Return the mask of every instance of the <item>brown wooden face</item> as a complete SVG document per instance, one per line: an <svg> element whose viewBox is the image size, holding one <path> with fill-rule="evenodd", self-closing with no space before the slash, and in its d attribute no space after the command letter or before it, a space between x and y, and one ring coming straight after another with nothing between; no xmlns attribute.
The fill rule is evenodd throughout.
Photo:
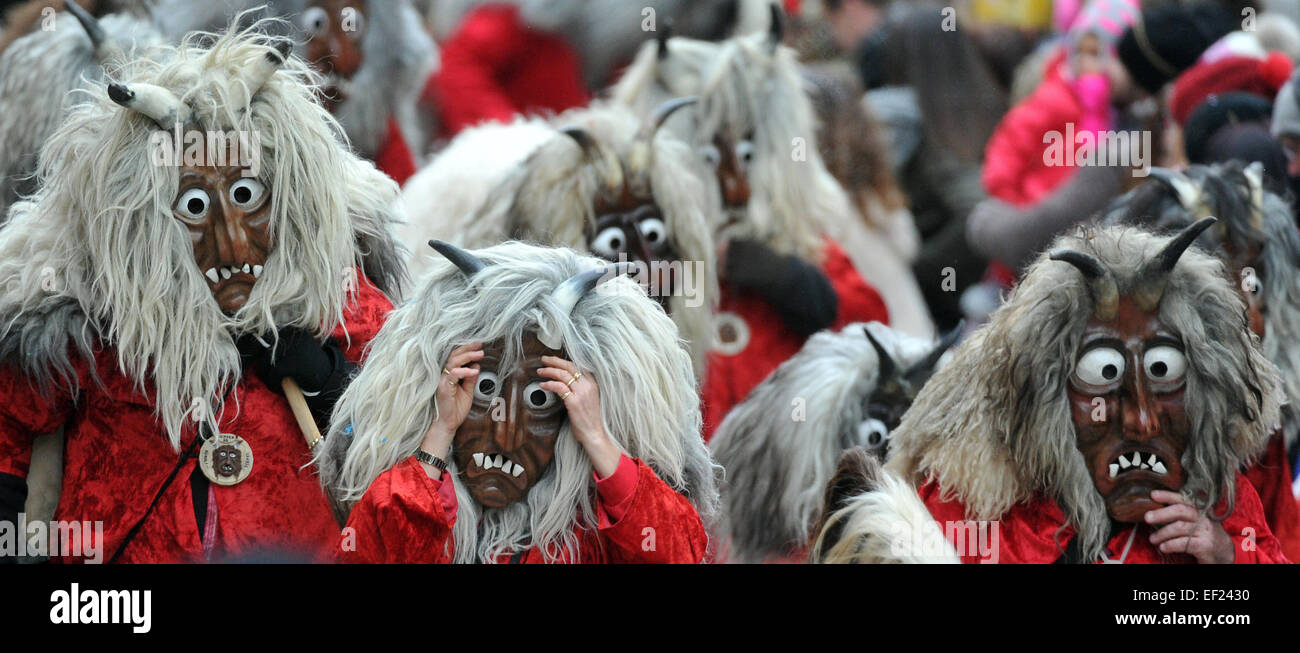
<svg viewBox="0 0 1300 653"><path fill-rule="evenodd" d="M244 306L263 270L271 251L270 235L270 189L254 178L243 176L244 168L237 165L217 166L187 166L181 166L179 187L172 213L188 230L196 262L222 311L230 316ZM237 141L229 142L228 162L240 161ZM205 142L203 161L214 160L208 156Z"/></svg>
<svg viewBox="0 0 1300 653"><path fill-rule="evenodd" d="M1128 297L1122 297L1116 319L1107 323L1092 317L1083 335L1074 371L1067 386L1078 447L1113 520L1131 523L1141 522L1146 511L1161 507L1150 499L1152 489L1178 491L1186 481L1181 459L1188 443L1190 428L1184 402L1187 364L1181 341L1153 312L1140 310Z"/></svg>
<svg viewBox="0 0 1300 653"><path fill-rule="evenodd" d="M365 31L364 0L313 0L299 17L299 23L308 39L305 48L306 60L319 72L327 77L325 85L322 89L322 104L332 112L347 96L347 91L340 82L350 80L361 67L363 60L362 41Z"/></svg>
<svg viewBox="0 0 1300 653"><path fill-rule="evenodd" d="M719 183L725 208L729 214L745 209L751 196L748 174L754 155L752 136L742 139L739 142L720 132L715 136L712 144L704 148L704 157L715 169Z"/></svg>
<svg viewBox="0 0 1300 653"><path fill-rule="evenodd" d="M672 243L667 224L658 206L650 199L639 199L626 194L619 202L611 202L603 198L598 199L593 207L596 214L595 225L587 224L584 230L589 251L611 262L619 262L621 257L627 261L642 261L650 274L656 270L663 275L652 288L657 290L655 298L667 312L673 284L671 268L666 265L654 266L658 260L668 264L681 258Z"/></svg>
<svg viewBox="0 0 1300 653"><path fill-rule="evenodd" d="M516 369L500 369L505 341L499 340L484 345L485 354L478 365L480 372L475 381L475 394L472 407L453 439L453 456L465 486L476 502L488 508L502 508L525 497L551 464L560 430L568 414L557 395L538 386L549 380L536 374L543 367L542 356L563 357L563 352L543 346L534 333L526 333L523 338L522 365Z"/></svg>

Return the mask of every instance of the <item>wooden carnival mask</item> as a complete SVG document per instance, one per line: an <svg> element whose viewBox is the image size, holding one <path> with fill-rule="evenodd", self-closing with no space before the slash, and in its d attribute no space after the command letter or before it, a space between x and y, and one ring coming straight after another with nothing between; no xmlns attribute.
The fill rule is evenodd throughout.
<svg viewBox="0 0 1300 653"><path fill-rule="evenodd" d="M189 234L196 261L223 313L233 314L243 307L262 273L271 249L269 232L270 214L270 189L257 179L245 175L244 160L255 161L260 151L243 152L241 148L257 148L256 139L230 138L224 133L217 139L217 132L203 131L201 139L185 138L184 163L180 162L178 191L172 205L173 216L184 225ZM179 138L183 127L194 127L192 108L168 89L147 83L124 85L110 82L107 91L112 101L152 120L160 130ZM260 58L250 64L241 77L248 96L233 101L238 106L251 105L252 100L284 62L292 45L286 40L279 40Z"/></svg>
<svg viewBox="0 0 1300 653"><path fill-rule="evenodd" d="M502 368L506 342L502 338L484 345L484 358L476 365L480 371L475 380L474 402L466 418L454 436L452 455L462 481L476 502L488 508L502 508L525 498L529 490L539 481L551 464L561 428L567 418L567 412L559 396L540 387L547 379L538 375L543 356L567 357L560 334L551 329L523 332L519 364L511 369ZM579 273L558 286L550 296L565 314L571 313L580 299L603 279L621 273L624 268L611 265ZM468 280L487 265L472 254L442 241L432 240L428 243L458 268Z"/></svg>
<svg viewBox="0 0 1300 653"><path fill-rule="evenodd" d="M889 436L900 425L902 417L910 407L920 390L933 374L940 358L957 340L964 328L963 320L939 341L924 357L906 368L899 365L867 328L862 329L876 353L879 364L875 388L863 401L866 419L859 427L859 444L883 461L888 456Z"/></svg>
<svg viewBox="0 0 1300 653"><path fill-rule="evenodd" d="M1152 490L1180 491L1187 479L1181 460L1191 437L1185 402L1187 353L1174 325L1166 324L1159 316L1159 304L1168 276L1185 250L1216 219L1207 217L1186 228L1140 270L1137 284L1130 292L1120 297L1114 278L1101 262L1086 254L1071 250L1054 250L1049 257L1075 265L1088 280L1095 307L1081 339L1073 371L1066 388L1080 452L1112 519L1127 523L1143 522L1145 512L1162 507L1150 498Z"/></svg>
<svg viewBox="0 0 1300 653"><path fill-rule="evenodd" d="M511 369L502 368L505 340L497 340L484 346L485 355L477 365L480 372L475 381L474 403L453 439L453 456L463 482L474 500L487 508L501 508L523 499L551 464L560 430L567 416L564 404L557 395L540 387L547 379L537 374L538 370L547 366L540 361L543 356L565 357L563 351L546 347L532 331L523 335L521 358L518 366Z"/></svg>
<svg viewBox="0 0 1300 653"><path fill-rule="evenodd" d="M365 33L365 13L363 0L312 0L299 17L298 22L307 39L305 46L305 59L326 78L325 84L321 89L321 100L326 109L333 112L336 106L348 97L348 83L361 68L363 61L362 39Z"/></svg>
<svg viewBox="0 0 1300 653"><path fill-rule="evenodd" d="M243 307L262 274L271 250L269 189L255 178L243 176L244 168L238 165L210 166L187 166L180 167L180 185L172 210L175 218L181 222L189 233L196 261L223 313L233 314ZM238 142L231 142L227 161L239 161Z"/></svg>
<svg viewBox="0 0 1300 653"><path fill-rule="evenodd" d="M579 126L569 126L559 130L574 140L582 149L585 161L599 171L602 182L591 208L596 219L583 225L588 251L612 262L628 261L645 263L648 271L664 275L651 287L664 290L655 294L655 298L666 311L675 281L669 266L655 264L661 261L667 263L680 259L681 254L673 244L673 237L661 209L655 202L650 177L653 161L653 139L658 130L674 112L697 101L693 96L671 100L657 107L639 133L630 150L627 167L616 156L602 148L586 130Z"/></svg>

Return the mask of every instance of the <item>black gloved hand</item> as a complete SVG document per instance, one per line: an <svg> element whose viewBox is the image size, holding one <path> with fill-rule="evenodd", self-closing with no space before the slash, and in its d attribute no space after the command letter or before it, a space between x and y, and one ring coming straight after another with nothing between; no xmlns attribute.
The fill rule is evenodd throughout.
<svg viewBox="0 0 1300 653"><path fill-rule="evenodd" d="M756 292L781 315L783 322L801 337L806 337L831 325L837 316L838 300L830 281L818 267L796 256L779 254L760 242L749 240L734 240L728 245L724 267L724 282L729 285Z"/></svg>
<svg viewBox="0 0 1300 653"><path fill-rule="evenodd" d="M282 380L286 377L293 378L304 392L305 400L318 422L327 423L333 407L349 381L356 366L347 360L333 337L320 344L309 331L291 326L279 329L277 344L263 335L266 346L256 337L247 334L240 337L236 344L240 351L246 368L251 367L272 390L280 393ZM274 354L267 345L275 344Z"/></svg>

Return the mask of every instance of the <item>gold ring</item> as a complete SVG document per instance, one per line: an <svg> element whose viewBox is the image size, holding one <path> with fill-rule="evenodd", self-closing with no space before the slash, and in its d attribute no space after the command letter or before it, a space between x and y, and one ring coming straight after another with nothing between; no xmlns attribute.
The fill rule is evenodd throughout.
<svg viewBox="0 0 1300 653"><path fill-rule="evenodd" d="M581 370L574 375L573 380L575 381L581 378L582 374Z"/></svg>
<svg viewBox="0 0 1300 653"><path fill-rule="evenodd" d="M572 387L572 384L578 380L579 379L575 376L573 377L572 377L570 381L566 383L567 386Z"/></svg>
<svg viewBox="0 0 1300 653"><path fill-rule="evenodd" d="M443 371L443 374L450 375L451 373L444 367L442 371Z"/></svg>
<svg viewBox="0 0 1300 653"><path fill-rule="evenodd" d="M562 401L566 400L568 396L572 395L572 391L566 393L560 397Z"/></svg>

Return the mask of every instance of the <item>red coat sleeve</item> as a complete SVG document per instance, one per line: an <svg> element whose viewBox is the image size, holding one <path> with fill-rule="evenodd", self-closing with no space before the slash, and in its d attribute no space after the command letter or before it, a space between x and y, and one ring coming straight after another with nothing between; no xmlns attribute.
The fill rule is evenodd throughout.
<svg viewBox="0 0 1300 653"><path fill-rule="evenodd" d="M827 239L824 253L823 270L830 282L837 297L838 306L836 319L832 328L839 329L850 323L877 321L885 325L889 325L889 315L884 300L876 289L863 280L851 261L839 246Z"/></svg>
<svg viewBox="0 0 1300 653"><path fill-rule="evenodd" d="M500 85L498 71L521 53L515 51L526 39L515 7L488 5L475 10L466 17L457 31L443 43L440 55L440 69L433 75L432 82L436 91L442 126L450 135L485 120L509 121L520 110Z"/></svg>
<svg viewBox="0 0 1300 653"><path fill-rule="evenodd" d="M1057 131L1062 137L1067 123L1077 123L1082 117L1081 108L1065 81L1056 76L1043 82L1033 93L1006 113L995 129L986 146L982 174L983 184L989 195L1021 207L1041 199L1041 192L1034 189L1033 177L1042 167L1048 144L1044 143L1044 136L1050 131ZM1065 167L1071 167L1074 161L1069 161Z"/></svg>
<svg viewBox="0 0 1300 653"><path fill-rule="evenodd" d="M1260 499L1266 521L1281 545L1283 553L1291 560L1300 560L1300 508L1293 494L1291 484L1291 469L1287 460L1283 436L1280 431L1273 436L1263 457L1245 471L1245 476L1254 488Z"/></svg>
<svg viewBox="0 0 1300 653"><path fill-rule="evenodd" d="M376 478L352 510L335 553L337 561L348 563L406 563L449 564L454 553L452 531L455 520L454 504L450 514L445 504L451 479L446 476L440 480L431 479L415 458L410 456Z"/></svg>
<svg viewBox="0 0 1300 653"><path fill-rule="evenodd" d="M622 503L626 506L621 517L611 523L603 519L599 529L599 536L610 563L696 564L703 560L707 545L707 536L698 513L688 500L657 477L653 470L638 459L629 459L636 467L636 485L630 498ZM603 500L598 493L598 502Z"/></svg>
<svg viewBox="0 0 1300 653"><path fill-rule="evenodd" d="M36 437L53 432L64 424L72 408L70 400L66 394L55 390L51 396L42 395L29 378L9 365L2 365L0 369L0 473L26 478L31 460L33 443Z"/></svg>

